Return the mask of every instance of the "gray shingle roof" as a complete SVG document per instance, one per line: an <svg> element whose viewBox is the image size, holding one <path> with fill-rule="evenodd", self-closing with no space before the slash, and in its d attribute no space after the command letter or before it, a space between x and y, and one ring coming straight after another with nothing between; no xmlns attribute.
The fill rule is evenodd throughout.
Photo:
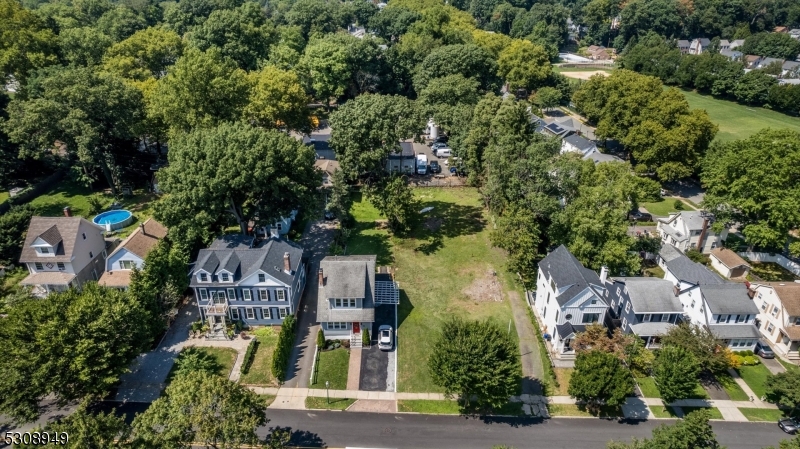
<svg viewBox="0 0 800 449"><path fill-rule="evenodd" d="M568 250L564 245L561 245L539 262L539 266L546 275L553 278L556 284L556 288L559 290L569 287L555 298L558 303L561 307L587 288L591 284L598 286L602 285L597 274L592 270L585 268Z"/></svg>
<svg viewBox="0 0 800 449"><path fill-rule="evenodd" d="M195 271L193 271L191 285L195 286L197 281L194 274L201 269L212 274L211 283L196 284L204 286L214 286L218 281L216 272L223 268L234 274L234 282L247 277L260 270L286 285L292 285L296 276L302 260L303 252L302 247L290 241L274 237L268 240L262 241L252 249L244 240L226 236L217 240L207 249L199 250ZM292 272L288 274L284 269L283 257L285 253L289 253ZM219 285L230 286L228 282ZM221 249L230 247L234 249Z"/></svg>
<svg viewBox="0 0 800 449"><path fill-rule="evenodd" d="M37 236L52 246L56 245L63 240L60 234L56 225L52 225L49 229Z"/></svg>
<svg viewBox="0 0 800 449"><path fill-rule="evenodd" d="M374 307L376 260L376 255L361 255L359 256L327 256L320 263L320 267L323 271L324 285L318 288L317 309L317 322L374 322ZM329 301L332 298L363 298L362 309L331 309Z"/></svg>
<svg viewBox="0 0 800 449"><path fill-rule="evenodd" d="M574 325L568 321L563 324L558 324L555 326L558 332L559 338L564 338L568 337L573 334L584 332L586 327L585 325Z"/></svg>
<svg viewBox="0 0 800 449"><path fill-rule="evenodd" d="M744 284L736 283L727 283L718 285L701 285L700 290L711 312L715 314L751 314L755 315L759 313L759 309L749 297L747 293L748 291Z"/></svg>
<svg viewBox="0 0 800 449"><path fill-rule="evenodd" d="M754 324L713 324L709 326L709 330L717 337L721 339L743 338L752 339L760 338L760 333Z"/></svg>
<svg viewBox="0 0 800 449"><path fill-rule="evenodd" d="M569 143L574 147L585 153L591 149L596 148L596 145L592 142L580 136L576 135L571 135L563 139L563 141Z"/></svg>
<svg viewBox="0 0 800 449"><path fill-rule="evenodd" d="M631 327L632 332L639 336L650 336L663 335L667 333L670 329L675 325L667 322L642 322L644 323L632 324Z"/></svg>
<svg viewBox="0 0 800 449"><path fill-rule="evenodd" d="M628 278L616 278L613 280L623 283L627 289L630 301L635 313L679 313L683 312L683 307L679 299L675 296L672 283L666 280L652 277L630 277Z"/></svg>
<svg viewBox="0 0 800 449"><path fill-rule="evenodd" d="M88 225L100 231L99 227L81 217L49 217L33 216L30 221L20 257L20 263L34 262L43 260L31 246L36 239L44 235L43 239L48 239L56 242L61 241L56 247L56 254L45 259L50 262L71 262L80 227L82 221Z"/></svg>
<svg viewBox="0 0 800 449"><path fill-rule="evenodd" d="M682 281L697 285L704 285L723 284L724 281L717 275L702 264L694 262L678 250L670 245L664 244L659 254L665 262L669 271L677 278Z"/></svg>

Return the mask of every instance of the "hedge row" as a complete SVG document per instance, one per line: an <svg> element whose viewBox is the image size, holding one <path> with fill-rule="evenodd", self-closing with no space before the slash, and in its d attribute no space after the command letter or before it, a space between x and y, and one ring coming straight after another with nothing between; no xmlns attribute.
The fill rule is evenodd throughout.
<svg viewBox="0 0 800 449"><path fill-rule="evenodd" d="M292 315L288 315L284 320L279 337L278 342L273 355L272 366L272 375L282 383L285 377L294 342L294 333L296 325L296 318Z"/></svg>
<svg viewBox="0 0 800 449"><path fill-rule="evenodd" d="M253 337L253 341L248 347L245 353L241 370L241 374L247 374L252 364L257 348L259 344L257 337Z"/></svg>

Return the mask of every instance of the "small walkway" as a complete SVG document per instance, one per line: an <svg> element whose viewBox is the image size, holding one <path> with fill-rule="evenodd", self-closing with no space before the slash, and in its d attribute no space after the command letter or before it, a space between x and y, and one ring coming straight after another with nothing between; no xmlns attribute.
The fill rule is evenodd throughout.
<svg viewBox="0 0 800 449"><path fill-rule="evenodd" d="M765 404L761 400L753 391L741 377L737 371L733 369L728 369L728 372L745 393L751 398L753 404L757 403L761 405Z"/></svg>
<svg viewBox="0 0 800 449"><path fill-rule="evenodd" d="M543 391L540 379L544 378L544 372L542 364L542 360L535 330L526 309L528 306L517 291L511 290L507 295L511 307L516 329L518 335L523 375L522 384L522 393L530 395L541 395Z"/></svg>
<svg viewBox="0 0 800 449"><path fill-rule="evenodd" d="M358 390L361 376L361 368L362 348L351 348L350 351L348 373L347 390Z"/></svg>

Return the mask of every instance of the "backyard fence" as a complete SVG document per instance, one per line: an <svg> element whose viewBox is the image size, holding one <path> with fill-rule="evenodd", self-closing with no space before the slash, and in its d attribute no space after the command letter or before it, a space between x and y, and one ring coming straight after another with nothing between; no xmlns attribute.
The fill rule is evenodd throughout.
<svg viewBox="0 0 800 449"><path fill-rule="evenodd" d="M466 185L466 178L457 176L444 176L440 178L433 177L429 178L409 178L409 184L416 187L461 187Z"/></svg>
<svg viewBox="0 0 800 449"><path fill-rule="evenodd" d="M800 263L795 262L782 255L759 252L745 251L747 252L738 252L739 255L749 260L756 262L770 262L779 264L779 265L797 276L800 276Z"/></svg>
<svg viewBox="0 0 800 449"><path fill-rule="evenodd" d="M25 191L20 194L10 198L1 204L0 205L0 215L8 212L13 205L19 205L27 203L47 191L63 178L66 173L62 170L58 170L40 182L30 189Z"/></svg>
<svg viewBox="0 0 800 449"><path fill-rule="evenodd" d="M605 63L599 63L596 62L592 63L568 63L558 64L557 67L568 68L586 68L607 69L612 69L615 67L613 62Z"/></svg>

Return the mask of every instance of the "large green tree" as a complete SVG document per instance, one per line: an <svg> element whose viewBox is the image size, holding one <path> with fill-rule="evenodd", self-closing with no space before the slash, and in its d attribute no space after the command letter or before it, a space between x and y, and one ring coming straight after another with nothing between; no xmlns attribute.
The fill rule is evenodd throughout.
<svg viewBox="0 0 800 449"><path fill-rule="evenodd" d="M496 226L490 234L490 239L493 245L508 251L508 269L513 273L519 273L525 286L535 284L538 262L541 258L539 251L542 236L538 217L530 210L512 203L495 222Z"/></svg>
<svg viewBox="0 0 800 449"><path fill-rule="evenodd" d="M693 355L701 370L707 370L713 372L724 372L731 366L730 363L729 353L721 346L716 336L705 327L687 323L683 323L673 327L662 337L662 345L678 347L682 348Z"/></svg>
<svg viewBox="0 0 800 449"><path fill-rule="evenodd" d="M347 49L338 43L324 39L315 39L308 44L298 64L297 71L301 73L308 90L313 92L315 98L327 104L333 99L342 96L347 88L351 73L348 61Z"/></svg>
<svg viewBox="0 0 800 449"><path fill-rule="evenodd" d="M393 175L391 177L382 179L376 183L368 186L365 190L369 200L383 216L387 218L389 229L396 234L402 234L409 231L413 220L417 213L417 203L411 190L403 176Z"/></svg>
<svg viewBox="0 0 800 449"><path fill-rule="evenodd" d="M733 89L733 94L738 101L752 105L763 105L768 99L770 89L779 82L763 70L752 70L741 77Z"/></svg>
<svg viewBox="0 0 800 449"><path fill-rule="evenodd" d="M596 408L602 404L618 406L624 403L627 396L634 392L634 383L632 375L619 359L612 354L596 350L579 353L576 358L575 369L570 379L568 390L569 395L585 403L589 409Z"/></svg>
<svg viewBox="0 0 800 449"><path fill-rule="evenodd" d="M22 247L25 240L25 235L31 218L34 213L33 209L28 205L11 207L5 214L0 215L0 264L8 265L15 264L19 259Z"/></svg>
<svg viewBox="0 0 800 449"><path fill-rule="evenodd" d="M309 97L301 86L299 78L295 72L279 69L270 65L258 72L249 73L249 79L252 84L249 103L244 109L244 115L245 119L256 125L267 128L286 129L309 133L311 129L310 109L308 107Z"/></svg>
<svg viewBox="0 0 800 449"><path fill-rule="evenodd" d="M164 78L160 79L153 95L150 106L155 116L159 117L174 130L187 131L195 127L205 126L213 126L221 122L235 120L241 117L243 107L247 104L249 93L249 84L244 71L238 68L232 60L223 56L218 49L212 48L205 52L190 47Z"/></svg>
<svg viewBox="0 0 800 449"><path fill-rule="evenodd" d="M800 133L788 130L773 130L765 129L746 139L714 144L704 162L701 178L707 189L704 206L716 214L716 223L736 222L741 223L740 228L750 244L765 247L780 248L787 240L789 231L800 226Z"/></svg>
<svg viewBox="0 0 800 449"><path fill-rule="evenodd" d="M434 382L445 390L446 394L459 396L466 410L473 405L473 397L476 397L474 405L481 409L500 407L507 402L509 397L516 393L519 384L520 362L519 350L514 340L498 325L491 321L466 321L459 318L451 318L444 322L440 336L433 342L433 350L427 363Z"/></svg>
<svg viewBox="0 0 800 449"><path fill-rule="evenodd" d="M160 187L167 194L156 209L156 217L170 229L170 235L182 242L192 243L199 239L206 240L230 223L235 224L246 234L248 222L253 221L256 226L269 225L298 207L308 205L322 179L313 166L315 156L312 148L281 132L253 127L243 123L226 123L213 128L202 128L178 136L171 141L168 166L158 172Z"/></svg>
<svg viewBox="0 0 800 449"><path fill-rule="evenodd" d="M268 422L265 415L266 406L262 398L247 388L216 375L201 371L190 371L175 378L165 390L164 395L152 403L144 413L137 415L133 423L133 442L143 447L190 447L192 443L200 443L210 447L235 448L244 445L254 445L260 442L255 430Z"/></svg>
<svg viewBox="0 0 800 449"><path fill-rule="evenodd" d="M106 395L128 368L130 362L143 350L149 348L151 342L150 315L141 304L130 295L119 290L100 287L93 283L87 283L80 292L76 289L48 295L47 300L31 299L16 303L0 321L0 345L6 349L7 360L0 367L0 411L19 422L33 421L40 413L39 401L51 393L60 403L87 398L101 398Z"/></svg>
<svg viewBox="0 0 800 449"><path fill-rule="evenodd" d="M793 412L800 406L800 371L796 370L791 370L768 377L766 383L766 396L769 401L785 407L791 407Z"/></svg>
<svg viewBox="0 0 800 449"><path fill-rule="evenodd" d="M329 121L332 129L330 143L337 153L337 160L341 163L341 168L351 181L360 175L368 172L379 176L383 174L389 154L400 151L400 142L411 137L423 127L424 120L417 112L414 102L399 96L367 94L361 95L339 107L330 117Z"/></svg>
<svg viewBox="0 0 800 449"><path fill-rule="evenodd" d="M128 38L113 45L106 53L104 57L104 69L127 79L137 81L145 81L151 79L159 79L166 75L168 68L174 65L183 52L184 44L180 37L175 33L166 29L155 27L149 27L134 34Z"/></svg>
<svg viewBox="0 0 800 449"><path fill-rule="evenodd" d="M788 33L784 33L762 32L764 33L757 33L747 37L744 44L740 50L745 54L750 54L776 58L793 60L800 52L800 41L793 39Z"/></svg>
<svg viewBox="0 0 800 449"><path fill-rule="evenodd" d="M144 266L141 270L137 269L132 272L129 292L149 311L153 321L152 328L155 336L163 330L167 321L167 314L177 305L188 285L187 277L189 252L186 248L169 240L161 240L146 256Z"/></svg>
<svg viewBox="0 0 800 449"><path fill-rule="evenodd" d="M653 367L653 375L662 398L667 405L677 400L688 398L697 386L697 378L700 368L692 353L679 346L664 346L658 351Z"/></svg>
<svg viewBox="0 0 800 449"><path fill-rule="evenodd" d="M115 416L114 411L107 413L90 411L88 402L84 402L71 414L54 422L47 424L42 431L52 434L60 435L64 434L68 435L67 444L62 444L60 439L51 441L41 446L52 449L56 448L79 449L120 449L130 447L127 440L130 433L130 427L123 417Z"/></svg>
<svg viewBox="0 0 800 449"><path fill-rule="evenodd" d="M20 144L22 154L42 155L51 151L59 142L67 152L78 161L76 174L88 182L94 179L96 170L100 171L111 188L115 193L120 181L115 156L123 153L129 157L134 148L135 138L143 118L142 96L138 90L123 83L121 79L112 75L99 74L90 68L54 68L39 73L9 105L9 119L3 125L11 140Z"/></svg>
<svg viewBox="0 0 800 449"><path fill-rule="evenodd" d="M90 27L69 28L61 32L59 36L59 42L62 55L67 62L76 66L91 66L101 64L104 53L113 44L113 40L108 36L96 28Z"/></svg>
<svg viewBox="0 0 800 449"><path fill-rule="evenodd" d="M26 9L17 0L0 0L0 76L4 81L11 74L20 82L35 69L56 63L57 38L34 13Z"/></svg>
<svg viewBox="0 0 800 449"><path fill-rule="evenodd" d="M145 18L136 13L133 9L125 5L118 5L104 13L97 21L97 26L102 32L111 37L114 41L119 42L129 37L138 31L147 28L147 23Z"/></svg>
<svg viewBox="0 0 800 449"><path fill-rule="evenodd" d="M552 68L550 64L548 55L543 47L526 40L515 40L500 53L498 60L499 75L514 89L521 88L532 90L541 86L551 72Z"/></svg>
<svg viewBox="0 0 800 449"><path fill-rule="evenodd" d="M473 44L464 45L448 45L437 48L430 52L417 67L414 79L414 87L417 92L424 90L432 79L448 75L460 74L467 78L472 78L478 81L483 91L494 91L499 85L497 74L497 63L491 54L483 48Z"/></svg>

